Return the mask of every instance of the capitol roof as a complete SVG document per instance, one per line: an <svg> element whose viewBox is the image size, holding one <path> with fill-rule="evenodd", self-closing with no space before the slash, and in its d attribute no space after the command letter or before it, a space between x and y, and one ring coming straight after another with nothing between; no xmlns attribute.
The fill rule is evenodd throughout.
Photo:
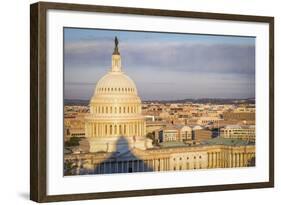
<svg viewBox="0 0 281 205"><path fill-rule="evenodd" d="M99 94L117 93L130 94L137 94L137 90L135 84L131 78L122 72L113 72L111 71L108 73L99 80L96 87L96 93Z"/></svg>

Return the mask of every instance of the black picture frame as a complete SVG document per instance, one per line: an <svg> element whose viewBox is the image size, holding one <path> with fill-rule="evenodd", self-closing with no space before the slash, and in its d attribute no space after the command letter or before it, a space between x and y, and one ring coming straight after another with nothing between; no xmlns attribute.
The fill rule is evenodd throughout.
<svg viewBox="0 0 281 205"><path fill-rule="evenodd" d="M57 3L39 2L30 6L30 163L30 199L37 202L51 202L56 201L79 200L109 198L170 194L174 194L196 192L203 192L229 190L246 189L274 187L274 18L272 17L226 14L182 11L164 10L136 8L118 7L90 5ZM269 24L269 89L269 139L269 181L265 182L233 184L205 186L186 187L136 190L110 192L62 195L47 195L46 189L47 187L47 171L46 159L47 149L46 136L47 128L46 124L47 108L46 76L47 72L46 67L46 14L49 9L72 11L97 12L125 14L146 15L152 16L209 19L250 22L261 22Z"/></svg>

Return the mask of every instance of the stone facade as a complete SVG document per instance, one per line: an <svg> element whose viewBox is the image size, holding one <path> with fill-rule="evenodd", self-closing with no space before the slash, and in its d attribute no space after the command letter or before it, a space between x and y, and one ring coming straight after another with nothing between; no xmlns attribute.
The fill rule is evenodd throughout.
<svg viewBox="0 0 281 205"><path fill-rule="evenodd" d="M155 171L168 171L191 170L199 169L222 168L229 168L242 167L255 166L255 145L237 146L212 145L210 146L187 147L173 148L151 149L143 151L135 148L119 155L115 153L93 153L70 155L65 155L65 161L72 164L76 168L72 170L72 174L96 174L121 173Z"/></svg>

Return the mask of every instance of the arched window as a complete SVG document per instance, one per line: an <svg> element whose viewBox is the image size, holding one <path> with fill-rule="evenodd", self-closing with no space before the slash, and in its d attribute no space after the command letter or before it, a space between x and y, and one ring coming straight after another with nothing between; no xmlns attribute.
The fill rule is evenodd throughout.
<svg viewBox="0 0 281 205"><path fill-rule="evenodd" d="M115 125L114 128L114 134L117 135L117 125Z"/></svg>
<svg viewBox="0 0 281 205"><path fill-rule="evenodd" d="M102 113L104 113L104 107L102 107Z"/></svg>
<svg viewBox="0 0 281 205"><path fill-rule="evenodd" d="M128 106L127 109L127 113L130 113L129 108Z"/></svg>
<svg viewBox="0 0 281 205"><path fill-rule="evenodd" d="M121 113L121 107L119 107L119 113Z"/></svg>
<svg viewBox="0 0 281 205"><path fill-rule="evenodd" d="M108 113L108 107L106 107L106 113Z"/></svg>
<svg viewBox="0 0 281 205"><path fill-rule="evenodd" d="M123 113L126 113L126 109L127 108L123 107Z"/></svg>
<svg viewBox="0 0 281 205"><path fill-rule="evenodd" d="M112 105L110 108L110 113L112 113Z"/></svg>
<svg viewBox="0 0 281 205"><path fill-rule="evenodd" d="M124 134L126 134L126 125L124 125Z"/></svg>
<svg viewBox="0 0 281 205"><path fill-rule="evenodd" d="M105 133L107 136L107 125L105 125Z"/></svg>
<svg viewBox="0 0 281 205"><path fill-rule="evenodd" d="M115 113L117 113L117 107L115 107Z"/></svg>
<svg viewBox="0 0 281 205"><path fill-rule="evenodd" d="M122 132L122 127L123 126L119 125L119 133L121 136Z"/></svg>

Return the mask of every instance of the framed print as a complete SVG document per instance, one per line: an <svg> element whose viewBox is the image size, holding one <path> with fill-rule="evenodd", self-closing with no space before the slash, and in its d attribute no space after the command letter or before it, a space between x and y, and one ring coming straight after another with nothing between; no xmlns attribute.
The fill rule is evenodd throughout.
<svg viewBox="0 0 281 205"><path fill-rule="evenodd" d="M31 64L30 109L31 128L30 143L30 199L39 202L44 202L138 196L229 190L274 187L274 21L273 17L132 8L39 2L31 5L30 22L30 60Z"/></svg>

